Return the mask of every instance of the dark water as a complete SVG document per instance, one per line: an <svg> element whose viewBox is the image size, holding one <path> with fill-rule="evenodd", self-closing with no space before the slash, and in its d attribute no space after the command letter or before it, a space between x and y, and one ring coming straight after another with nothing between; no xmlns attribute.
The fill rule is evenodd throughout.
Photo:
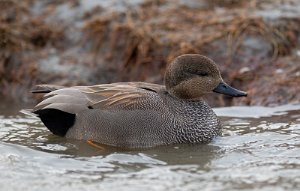
<svg viewBox="0 0 300 191"><path fill-rule="evenodd" d="M0 104L0 190L82 190L107 190L111 191L130 190L176 190L180 191L191 190L300 190L300 105L287 105L273 108L259 107L236 107L215 109L224 124L223 136L219 137L207 145L177 145L165 147L161 147L145 150L119 150L112 148L99 149L84 142L57 137L50 134L37 118L26 116L18 112L22 107L5 102Z"/></svg>

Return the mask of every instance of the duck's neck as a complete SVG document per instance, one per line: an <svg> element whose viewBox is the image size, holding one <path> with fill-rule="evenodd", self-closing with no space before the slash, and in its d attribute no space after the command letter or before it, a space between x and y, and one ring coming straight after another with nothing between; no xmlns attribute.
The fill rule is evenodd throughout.
<svg viewBox="0 0 300 191"><path fill-rule="evenodd" d="M184 92L186 91L175 91L171 89L172 90L166 90L166 94L171 97L178 100L178 101L191 102L204 102L203 97L204 96L200 96L194 97L189 95L191 94L185 93Z"/></svg>

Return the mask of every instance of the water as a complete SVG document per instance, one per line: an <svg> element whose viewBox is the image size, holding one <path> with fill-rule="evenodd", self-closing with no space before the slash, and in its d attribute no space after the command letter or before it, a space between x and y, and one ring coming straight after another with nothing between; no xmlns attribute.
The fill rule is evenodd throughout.
<svg viewBox="0 0 300 191"><path fill-rule="evenodd" d="M119 150L115 148L107 148L103 150L89 145L82 141L61 138L50 134L37 118L26 116L17 111L23 107L5 102L0 104L0 190L72 190L107 190L111 191L134 190L216 190L300 190L300 105L287 105L273 108L259 107L238 107L220 108L215 110L220 117L224 125L223 135L207 145L176 145L143 150Z"/></svg>

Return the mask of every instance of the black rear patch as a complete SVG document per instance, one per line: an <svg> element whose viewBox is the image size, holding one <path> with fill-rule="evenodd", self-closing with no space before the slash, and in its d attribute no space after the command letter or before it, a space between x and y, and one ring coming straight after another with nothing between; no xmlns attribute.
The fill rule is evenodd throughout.
<svg viewBox="0 0 300 191"><path fill-rule="evenodd" d="M60 136L65 136L65 135L69 129L69 128L73 126L75 122L75 114L73 114L59 110L55 109L43 109L33 112L36 114L38 114L38 116L47 128L54 134Z"/></svg>

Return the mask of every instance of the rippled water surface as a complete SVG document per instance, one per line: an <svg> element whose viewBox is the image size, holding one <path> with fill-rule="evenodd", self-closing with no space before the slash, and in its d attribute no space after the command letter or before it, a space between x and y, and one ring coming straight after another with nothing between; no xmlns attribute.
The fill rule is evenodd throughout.
<svg viewBox="0 0 300 191"><path fill-rule="evenodd" d="M145 150L119 150L112 148L99 149L83 142L52 136L37 118L19 113L20 106L13 106L7 103L0 103L0 190L102 190L118 191L128 190L219 190L300 190L300 105L287 105L273 108L259 107L235 107L214 109L224 124L223 135L207 145L177 145L165 147L161 147Z"/></svg>

